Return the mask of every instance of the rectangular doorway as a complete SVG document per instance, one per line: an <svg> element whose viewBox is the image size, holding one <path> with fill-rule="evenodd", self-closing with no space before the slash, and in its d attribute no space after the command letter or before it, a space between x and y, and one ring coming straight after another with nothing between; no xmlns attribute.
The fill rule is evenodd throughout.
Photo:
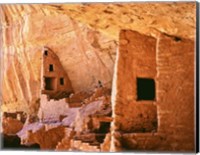
<svg viewBox="0 0 200 155"><path fill-rule="evenodd" d="M56 78L54 77L45 77L45 90L55 90L56 88Z"/></svg>

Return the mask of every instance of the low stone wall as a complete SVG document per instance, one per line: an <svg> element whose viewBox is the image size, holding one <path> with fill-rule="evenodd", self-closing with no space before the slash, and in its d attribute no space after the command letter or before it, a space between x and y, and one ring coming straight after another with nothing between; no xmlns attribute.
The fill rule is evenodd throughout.
<svg viewBox="0 0 200 155"><path fill-rule="evenodd" d="M42 121L60 121L60 116L65 116L67 113L69 109L68 103L66 103L65 98L58 100L52 100L54 99L48 100L48 96L43 94L41 96L41 101L40 108L38 114L39 119Z"/></svg>

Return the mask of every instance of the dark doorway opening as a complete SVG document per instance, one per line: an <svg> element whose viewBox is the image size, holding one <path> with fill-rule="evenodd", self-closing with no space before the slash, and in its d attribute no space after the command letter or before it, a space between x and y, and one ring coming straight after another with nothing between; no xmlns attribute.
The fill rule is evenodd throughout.
<svg viewBox="0 0 200 155"><path fill-rule="evenodd" d="M154 79L146 78L137 78L137 100L155 100L155 83Z"/></svg>
<svg viewBox="0 0 200 155"><path fill-rule="evenodd" d="M55 90L56 82L56 78L46 77L45 78L45 90Z"/></svg>

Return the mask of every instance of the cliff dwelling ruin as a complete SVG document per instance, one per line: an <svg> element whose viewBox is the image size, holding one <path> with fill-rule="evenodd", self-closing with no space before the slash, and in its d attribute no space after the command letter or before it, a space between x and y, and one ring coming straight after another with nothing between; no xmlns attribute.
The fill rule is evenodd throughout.
<svg viewBox="0 0 200 155"><path fill-rule="evenodd" d="M42 64L41 75L42 75L41 79L43 79L41 83L42 83L42 88L41 86L42 94L48 94L49 96L49 98L58 98L61 96L59 95L64 95L69 96L73 91L71 84L71 83L61 64L58 57L54 53L54 52L49 49L45 47L44 48L42 54Z"/></svg>
<svg viewBox="0 0 200 155"><path fill-rule="evenodd" d="M65 151L112 152L132 151L195 152L195 85L195 50L196 10L196 2L174 2L160 3L153 2L149 3L110 3L88 4L5 4L0 6L0 18L2 38L1 48L1 86L2 93L1 100L1 121L2 149L30 149Z"/></svg>

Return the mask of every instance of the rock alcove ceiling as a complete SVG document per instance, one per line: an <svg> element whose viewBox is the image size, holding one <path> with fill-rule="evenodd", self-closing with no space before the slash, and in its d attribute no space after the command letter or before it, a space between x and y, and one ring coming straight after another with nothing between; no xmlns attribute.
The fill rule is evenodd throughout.
<svg viewBox="0 0 200 155"><path fill-rule="evenodd" d="M22 4L1 5L0 9L1 23L1 31L2 37L1 41L2 73L3 96L2 100L5 105L11 105L12 108L5 108L6 110L10 109L15 111L16 109L23 110L36 103L39 97L40 82L41 50L42 46L47 46L56 52L63 66L72 82L75 91L88 90L94 87L98 80L104 81L110 88L112 78L116 51L119 37L119 33L121 29L128 29L135 30L141 33L154 36L160 32L185 38L194 39L196 15L195 14L195 3L177 3L97 3L91 4L87 3L81 4Z"/></svg>
<svg viewBox="0 0 200 155"><path fill-rule="evenodd" d="M58 4L5 4L0 6L0 29L1 39L0 43L1 59L1 81L2 89L1 110L4 112L10 112L23 111L30 115L37 115L40 107L41 89L41 82L42 50L44 46L50 48L58 57L65 71L68 75L75 93L79 93L82 91L90 92L96 87L99 81L110 90L112 88L112 84L116 54L119 49L119 35L121 30L127 30L136 31L142 35L150 36L157 39L161 33L170 36L174 36L192 41L195 41L196 19L196 4L192 2L163 2L161 3L102 3ZM50 125L40 129L39 131L30 136L28 140L38 142L42 148L61 149L65 146L65 148L69 148L69 141L73 134L70 129L66 131L61 127L57 127L62 135L55 138L59 139L60 143L46 144L37 139L47 131L49 135L54 132ZM86 102L92 102L106 92L100 92L100 96L96 91L93 95L85 95L85 98L89 98ZM103 146L108 151L106 144L110 145L110 135L107 133L105 142ZM110 100L110 96L105 98L101 99L101 104ZM62 139L65 132L69 132L69 137ZM31 136L37 137L33 140ZM107 118L103 118L106 120L111 121ZM91 138L95 137L91 134ZM99 148L95 148L97 152Z"/></svg>

